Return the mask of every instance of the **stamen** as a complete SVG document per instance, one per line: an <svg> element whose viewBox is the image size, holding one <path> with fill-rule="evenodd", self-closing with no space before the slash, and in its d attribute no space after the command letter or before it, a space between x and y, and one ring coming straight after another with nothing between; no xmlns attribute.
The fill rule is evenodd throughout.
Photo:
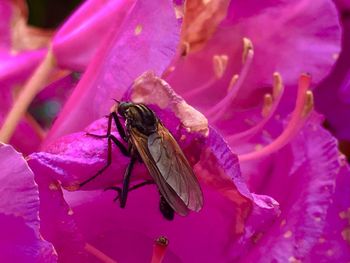
<svg viewBox="0 0 350 263"><path fill-rule="evenodd" d="M270 103L267 101L265 101L264 104L262 112L264 119L249 129L239 133L231 135L232 136L227 137L228 143L233 144L238 141L246 140L248 139L262 130L265 126L265 125L271 118L274 114L280 102L283 95L284 91L283 81L281 75L277 72L276 71L273 75L274 82L273 80L272 98L273 102L270 109L263 109ZM265 116L264 117L264 113L269 113ZM266 99L264 100L269 100L270 99Z"/></svg>
<svg viewBox="0 0 350 263"><path fill-rule="evenodd" d="M229 90L228 94L222 100L209 110L206 114L212 123L213 123L221 119L222 115L226 113L232 102L236 97L239 91L248 72L253 59L254 53L250 40L246 39L243 39L244 46L244 50L242 55L244 62L239 75L234 75L231 80L230 84L232 86Z"/></svg>
<svg viewBox="0 0 350 263"><path fill-rule="evenodd" d="M222 77L224 74L227 67L228 61L228 56L226 55L214 55L213 58L213 67L215 75L218 79L222 78Z"/></svg>
<svg viewBox="0 0 350 263"><path fill-rule="evenodd" d="M250 39L246 38L243 38L243 47L242 60L242 64L245 64L247 60L248 54L250 50L253 50L253 45Z"/></svg>
<svg viewBox="0 0 350 263"><path fill-rule="evenodd" d="M237 82L239 78L239 76L240 75L236 74L232 76L231 80L227 89L228 94L229 93Z"/></svg>
<svg viewBox="0 0 350 263"><path fill-rule="evenodd" d="M273 104L273 99L271 94L268 93L264 95L264 101L262 111L261 113L264 118L266 118L269 114L271 111Z"/></svg>
<svg viewBox="0 0 350 263"><path fill-rule="evenodd" d="M243 38L243 50L242 55L243 65L240 74L240 79L238 74L234 74L231 79L231 80L227 89L228 93L226 96L233 100L236 96L239 89L247 73L254 55L253 46L251 42L248 38ZM214 85L218 78L222 77L227 66L228 60L227 55L215 55L213 58L214 69L215 75L204 84L200 87L194 88L183 94L183 97L188 99L192 96L196 96L200 93L208 89L213 85ZM217 113L217 110L210 110L209 114L212 113Z"/></svg>
<svg viewBox="0 0 350 263"><path fill-rule="evenodd" d="M118 262L109 257L101 251L95 247L88 243L86 243L84 249L89 253L94 256L102 262L107 263L116 263Z"/></svg>
<svg viewBox="0 0 350 263"><path fill-rule="evenodd" d="M274 72L273 75L274 82L273 83L273 98L275 99L279 97L283 91L284 86L283 85L283 81L281 75L280 76L279 72Z"/></svg>
<svg viewBox="0 0 350 263"><path fill-rule="evenodd" d="M8 143L12 136L20 120L24 115L35 96L42 90L51 74L56 64L54 55L52 52L51 48L50 48L44 59L27 82L24 87L7 116L0 131L0 142Z"/></svg>
<svg viewBox="0 0 350 263"><path fill-rule="evenodd" d="M313 108L313 97L312 93L308 88L310 87L311 77L307 74L302 74L299 79L298 96L297 94L296 105L289 122L287 126L280 136L279 136L270 144L254 152L239 155L238 157L241 162L253 160L261 158L271 154L277 151L287 144L291 140L292 140L305 123L309 114Z"/></svg>
<svg viewBox="0 0 350 263"><path fill-rule="evenodd" d="M162 262L166 252L167 247L169 243L168 239L166 237L162 236L155 240L155 241L153 249L153 253L151 263L160 263Z"/></svg>

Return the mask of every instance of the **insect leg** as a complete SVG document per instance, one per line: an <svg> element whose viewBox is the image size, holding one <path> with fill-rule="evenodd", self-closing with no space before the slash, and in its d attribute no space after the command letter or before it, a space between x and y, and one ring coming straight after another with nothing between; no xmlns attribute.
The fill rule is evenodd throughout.
<svg viewBox="0 0 350 263"><path fill-rule="evenodd" d="M100 135L88 133L85 134L96 138L108 138L108 140L112 140L120 150L125 156L129 156L130 155L128 150L126 148L115 136L111 134L111 126L113 117L113 113L111 113L108 117L108 126L106 135ZM119 130L118 128L118 132L120 132ZM122 133L121 136L123 136ZM125 137L125 132L124 135ZM124 130L123 131L124 133Z"/></svg>
<svg viewBox="0 0 350 263"><path fill-rule="evenodd" d="M147 180L143 182L135 185L129 188L128 191L129 192L137 189L142 187L143 186L153 184L155 184L156 183L152 180ZM120 197L120 196L122 189L120 187L112 186L110 187L108 187L103 190L105 191L110 190L114 190L118 192L119 195L114 199L114 201L118 200Z"/></svg>
<svg viewBox="0 0 350 263"><path fill-rule="evenodd" d="M116 112L112 112L111 115L112 115L118 131L121 137L124 141L127 141L128 140L124 129L120 121Z"/></svg>
<svg viewBox="0 0 350 263"><path fill-rule="evenodd" d="M120 202L120 207L123 208L125 207L128 193L129 189L130 178L132 170L134 166L136 159L136 157L134 153L131 158L130 162L126 169L125 174L124 172L123 185L121 191L119 192Z"/></svg>
<svg viewBox="0 0 350 263"><path fill-rule="evenodd" d="M111 140L112 139L108 138L108 149L107 162L105 166L101 169L93 176L89 178L83 182L78 185L81 187L83 186L94 179L98 176L105 170L110 166L112 159L112 149Z"/></svg>
<svg viewBox="0 0 350 263"><path fill-rule="evenodd" d="M162 214L164 218L170 221L174 219L174 210L165 199L161 194L160 196L160 200L159 207Z"/></svg>
<svg viewBox="0 0 350 263"><path fill-rule="evenodd" d="M111 130L112 118L113 118L112 114L109 114L108 118L108 122L107 131L106 135L98 135L96 134L86 133L86 135L98 138L109 138L107 137L111 134Z"/></svg>

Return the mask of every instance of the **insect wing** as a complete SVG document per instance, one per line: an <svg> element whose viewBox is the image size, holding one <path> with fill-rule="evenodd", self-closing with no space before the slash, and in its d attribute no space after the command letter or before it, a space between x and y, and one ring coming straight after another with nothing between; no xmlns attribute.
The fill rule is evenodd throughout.
<svg viewBox="0 0 350 263"><path fill-rule="evenodd" d="M142 159L149 171L152 177L157 185L159 190L162 195L173 209L180 215L188 215L188 209L186 205L173 189L169 186L163 178L160 172L155 163L151 154L148 149L148 137L139 132L136 129L132 128L129 131L133 144L137 149Z"/></svg>
<svg viewBox="0 0 350 263"><path fill-rule="evenodd" d="M178 144L170 133L162 124L158 124L158 132L151 134L148 138L148 149L155 163L162 178L166 183L167 186L177 193L188 209L195 211L199 211L202 207L203 203L203 195L197 179L189 163Z"/></svg>

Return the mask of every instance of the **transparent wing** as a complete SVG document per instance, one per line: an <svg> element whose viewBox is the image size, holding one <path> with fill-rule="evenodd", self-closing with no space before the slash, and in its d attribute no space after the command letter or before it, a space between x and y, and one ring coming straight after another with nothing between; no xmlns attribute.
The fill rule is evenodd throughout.
<svg viewBox="0 0 350 263"><path fill-rule="evenodd" d="M197 179L189 163L178 144L168 130L160 123L158 126L158 132L151 134L148 138L148 149L155 163L162 178L166 183L167 186L179 196L189 210L198 211L203 207L203 195Z"/></svg>
<svg viewBox="0 0 350 263"><path fill-rule="evenodd" d="M199 211L203 205L203 195L197 179L193 172L191 167L188 162L181 149L173 137L165 127L161 124L158 124L158 133L154 133L147 137L133 128L130 132L131 138L141 157L158 187L160 192L172 208L180 215L188 215L188 209L195 211Z"/></svg>

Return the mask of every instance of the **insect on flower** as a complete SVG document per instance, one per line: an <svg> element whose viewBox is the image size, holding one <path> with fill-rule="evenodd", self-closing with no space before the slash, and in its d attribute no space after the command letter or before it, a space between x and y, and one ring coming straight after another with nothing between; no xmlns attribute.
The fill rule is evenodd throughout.
<svg viewBox="0 0 350 263"><path fill-rule="evenodd" d="M171 220L174 218L174 211L180 215L184 216L188 214L189 210L196 211L200 211L203 205L203 197L201 189L197 179L189 163L177 142L166 127L162 123L153 111L143 104L137 104L130 102L122 102L116 101L117 103L108 117L108 126L106 135L102 135L88 134L91 136L108 139L108 156L106 165L93 176L80 184L82 186L88 183L102 173L112 163L112 142L116 145L124 155L130 157L130 162L125 171L122 187L109 187L106 189L112 189L117 191L118 195L115 199L120 201L120 207L125 208L128 192L150 183L156 183L160 194L160 210L166 219ZM140 183L133 186L129 187L131 173L137 159L145 164L153 180ZM116 137L111 134L111 128L113 119L122 139L129 144L128 150ZM119 116L125 120L125 131L120 121Z"/></svg>

